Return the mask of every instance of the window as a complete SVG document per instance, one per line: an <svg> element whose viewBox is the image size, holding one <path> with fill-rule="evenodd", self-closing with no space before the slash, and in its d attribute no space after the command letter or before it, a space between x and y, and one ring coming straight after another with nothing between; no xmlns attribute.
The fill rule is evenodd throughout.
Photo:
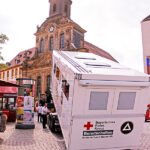
<svg viewBox="0 0 150 150"><path fill-rule="evenodd" d="M120 110L130 110L134 109L135 100L136 94L136 92L120 92L119 96L118 105L117 109Z"/></svg>
<svg viewBox="0 0 150 150"><path fill-rule="evenodd" d="M56 12L56 4L54 4L53 7L53 12Z"/></svg>
<svg viewBox="0 0 150 150"><path fill-rule="evenodd" d="M3 80L5 80L5 72L3 72Z"/></svg>
<svg viewBox="0 0 150 150"><path fill-rule="evenodd" d="M91 92L90 97L89 110L107 110L108 99L109 93L110 92Z"/></svg>
<svg viewBox="0 0 150 150"><path fill-rule="evenodd" d="M64 12L66 12L67 14L68 8L68 7L66 3L64 10Z"/></svg>
<svg viewBox="0 0 150 150"><path fill-rule="evenodd" d="M18 54L18 58L21 58L23 56L20 54Z"/></svg>
<svg viewBox="0 0 150 150"><path fill-rule="evenodd" d="M50 89L50 82L51 78L49 74L47 77L47 89Z"/></svg>
<svg viewBox="0 0 150 150"><path fill-rule="evenodd" d="M17 67L15 70L15 75L17 79L18 70Z"/></svg>
<svg viewBox="0 0 150 150"><path fill-rule="evenodd" d="M22 72L22 68L19 68L19 78L21 78Z"/></svg>
<svg viewBox="0 0 150 150"><path fill-rule="evenodd" d="M12 79L14 76L14 69L12 69Z"/></svg>
<svg viewBox="0 0 150 150"><path fill-rule="evenodd" d="M66 81L68 80L63 79L62 82L62 90L67 99L69 98L69 90L70 86L68 82Z"/></svg>
<svg viewBox="0 0 150 150"><path fill-rule="evenodd" d="M20 61L21 60L15 60L15 64L18 64Z"/></svg>
<svg viewBox="0 0 150 150"><path fill-rule="evenodd" d="M40 52L44 52L44 40L42 38L40 45Z"/></svg>
<svg viewBox="0 0 150 150"><path fill-rule="evenodd" d="M64 48L64 34L61 34L60 37L60 48Z"/></svg>
<svg viewBox="0 0 150 150"><path fill-rule="evenodd" d="M50 37L50 50L53 50L53 37Z"/></svg>
<svg viewBox="0 0 150 150"><path fill-rule="evenodd" d="M7 71L7 80L9 80L9 71Z"/></svg>
<svg viewBox="0 0 150 150"><path fill-rule="evenodd" d="M56 70L56 74L57 80L59 80L60 70L57 66Z"/></svg>
<svg viewBox="0 0 150 150"><path fill-rule="evenodd" d="M41 79L40 75L37 79L37 96L40 96L41 90Z"/></svg>
<svg viewBox="0 0 150 150"><path fill-rule="evenodd" d="M56 63L54 66L54 75L56 72Z"/></svg>
<svg viewBox="0 0 150 150"><path fill-rule="evenodd" d="M22 73L22 69L20 67L19 69L19 75L23 74Z"/></svg>
<svg viewBox="0 0 150 150"><path fill-rule="evenodd" d="M32 52L33 51L27 51L27 55L30 55Z"/></svg>
<svg viewBox="0 0 150 150"><path fill-rule="evenodd" d="M79 49L80 47L80 41L81 37L80 34L74 31L73 34L73 42L75 46L75 47Z"/></svg>

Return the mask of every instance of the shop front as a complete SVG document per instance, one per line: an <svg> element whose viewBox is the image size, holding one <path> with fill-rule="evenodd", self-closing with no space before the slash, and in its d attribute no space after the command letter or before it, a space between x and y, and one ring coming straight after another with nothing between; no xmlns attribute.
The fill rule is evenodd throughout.
<svg viewBox="0 0 150 150"><path fill-rule="evenodd" d="M15 121L16 119L16 105L17 91L17 87L15 87L14 88L12 83L12 85L8 85L6 82L6 86L2 84L0 84L0 106L0 111L2 111L4 115L5 113L7 116L7 121ZM0 82L1 83L3 81ZM15 86L15 83L14 85Z"/></svg>

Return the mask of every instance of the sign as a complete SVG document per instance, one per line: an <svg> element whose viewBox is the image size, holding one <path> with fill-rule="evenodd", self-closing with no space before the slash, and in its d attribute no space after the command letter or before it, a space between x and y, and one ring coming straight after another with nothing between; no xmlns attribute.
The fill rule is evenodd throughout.
<svg viewBox="0 0 150 150"><path fill-rule="evenodd" d="M24 110L24 122L28 122L29 120L29 122L32 121L32 110Z"/></svg>
<svg viewBox="0 0 150 150"><path fill-rule="evenodd" d="M34 80L23 80L23 84L25 85L25 84L29 85L33 85L34 84Z"/></svg>
<svg viewBox="0 0 150 150"><path fill-rule="evenodd" d="M17 94L3 94L3 97L17 97Z"/></svg>
<svg viewBox="0 0 150 150"><path fill-rule="evenodd" d="M24 97L22 96L23 97L19 96L18 96L17 101L17 107L24 107Z"/></svg>
<svg viewBox="0 0 150 150"><path fill-rule="evenodd" d="M27 109L32 109L32 105L33 97L29 96L25 96L24 99L24 108Z"/></svg>
<svg viewBox="0 0 150 150"><path fill-rule="evenodd" d="M20 109L19 107L17 110L17 122L19 123L23 123L24 111L24 109L22 108Z"/></svg>
<svg viewBox="0 0 150 150"><path fill-rule="evenodd" d="M83 139L96 138L112 138L114 133L113 126L114 124L115 126L115 121L97 121L91 122L93 121L88 121L83 125L83 129L84 128L82 137Z"/></svg>
<svg viewBox="0 0 150 150"><path fill-rule="evenodd" d="M121 131L123 134L127 134L131 133L134 127L134 126L132 122L128 121L128 122L123 123L121 127Z"/></svg>
<svg viewBox="0 0 150 150"><path fill-rule="evenodd" d="M87 124L83 126L88 130L90 130L91 127L93 127L93 123L92 125L91 122L87 122Z"/></svg>

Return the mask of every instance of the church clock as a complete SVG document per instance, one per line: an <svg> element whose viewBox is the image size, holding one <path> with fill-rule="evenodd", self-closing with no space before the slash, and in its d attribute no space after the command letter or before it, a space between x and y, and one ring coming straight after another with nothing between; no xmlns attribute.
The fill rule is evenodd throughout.
<svg viewBox="0 0 150 150"><path fill-rule="evenodd" d="M49 29L50 32L53 32L54 30L54 26L51 26Z"/></svg>

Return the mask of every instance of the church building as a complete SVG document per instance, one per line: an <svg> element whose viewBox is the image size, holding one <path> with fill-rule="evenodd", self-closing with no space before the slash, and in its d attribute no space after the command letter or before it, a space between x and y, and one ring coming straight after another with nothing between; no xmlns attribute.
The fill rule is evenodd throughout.
<svg viewBox="0 0 150 150"><path fill-rule="evenodd" d="M53 50L75 51L82 51L87 52L94 53L101 56L111 60L117 62L110 54L96 46L84 40L84 35L86 32L86 30L82 28L79 24L75 23L71 18L71 9L72 1L70 0L49 0L50 5L50 9L48 18L39 26L37 26L37 30L35 34L36 38L36 44L34 49L35 50L31 52L34 53L33 57L27 57L27 55L23 57L24 61L23 62L18 60L22 65L22 76L24 77L28 77L32 78L36 80L35 91L35 99L38 100L40 96L42 96L44 100L46 90L50 88L51 74L52 54Z"/></svg>

